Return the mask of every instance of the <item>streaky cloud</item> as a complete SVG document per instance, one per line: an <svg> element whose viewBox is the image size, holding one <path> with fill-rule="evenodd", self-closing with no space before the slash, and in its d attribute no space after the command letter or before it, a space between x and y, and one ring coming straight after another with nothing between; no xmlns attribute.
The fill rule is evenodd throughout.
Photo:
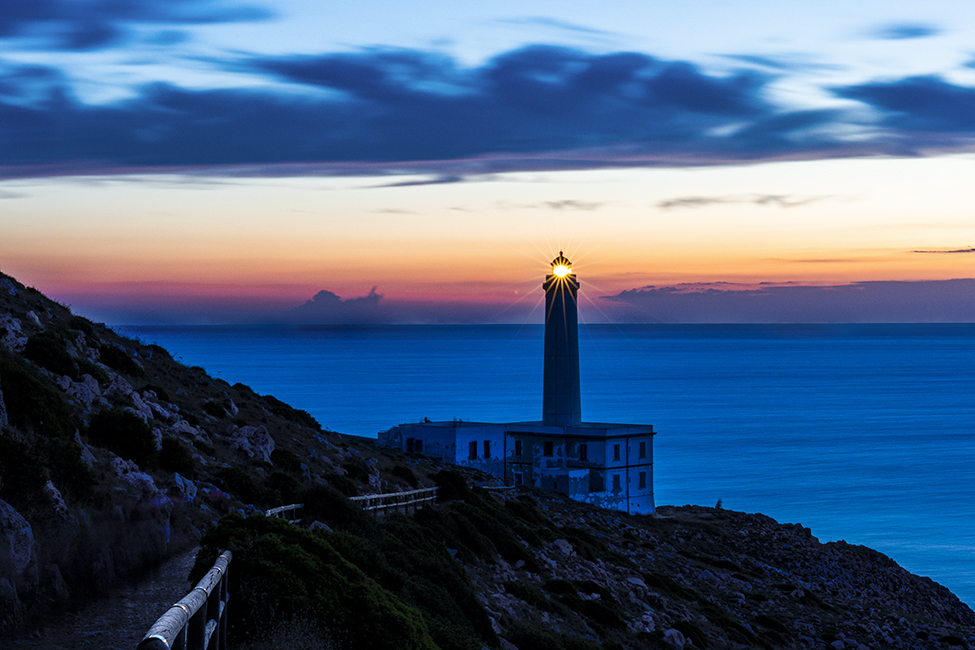
<svg viewBox="0 0 975 650"><path fill-rule="evenodd" d="M671 286L649 286L600 297L606 301L623 304L631 308L629 313L621 313L617 317L632 322L685 323L817 323L910 322L975 322L975 278L936 281L866 281L843 285L813 286L789 284L745 286L708 283Z"/></svg>
<svg viewBox="0 0 975 650"><path fill-rule="evenodd" d="M935 254L958 254L975 253L975 247L971 248L948 250L913 250L912 253Z"/></svg>
<svg viewBox="0 0 975 650"><path fill-rule="evenodd" d="M966 150L975 142L975 90L928 75L832 88L834 94L870 106L874 115L865 120L862 109L793 110L774 103L767 87L775 75L745 69L718 76L686 61L667 61L639 52L590 53L574 48L534 45L503 53L478 66L465 66L443 54L415 50L374 48L350 53L260 57L224 62L228 70L248 72L274 84L245 88L189 89L162 82L143 85L130 98L102 105L85 104L73 94L70 80L56 67L0 62L0 178L48 176L166 173L234 176L405 175L430 177L410 184L450 183L502 172L665 166L691 166L878 155L924 155L930 152Z"/></svg>
<svg viewBox="0 0 975 650"><path fill-rule="evenodd" d="M886 40L904 40L924 38L939 35L944 31L940 28L929 24L913 23L896 23L881 26L869 32L869 35L875 38Z"/></svg>
<svg viewBox="0 0 975 650"><path fill-rule="evenodd" d="M831 198L830 196L806 197L793 197L789 195L757 194L737 196L697 196L679 197L658 202L657 207L661 209L668 210L679 208L698 208L716 204L751 204L763 206L773 206L783 208L792 208Z"/></svg>

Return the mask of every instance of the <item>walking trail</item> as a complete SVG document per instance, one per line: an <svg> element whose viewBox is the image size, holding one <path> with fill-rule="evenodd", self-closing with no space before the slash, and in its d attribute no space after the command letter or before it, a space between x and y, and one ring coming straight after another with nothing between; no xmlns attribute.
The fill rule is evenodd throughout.
<svg viewBox="0 0 975 650"><path fill-rule="evenodd" d="M30 650L75 650L81 648L97 648L101 650L134 650L152 624L176 602L193 588L187 579L198 549L194 548L168 560L136 582L121 586L108 595L85 604L78 612L66 613L61 619L38 628L30 629L13 639L0 639L0 648Z"/></svg>

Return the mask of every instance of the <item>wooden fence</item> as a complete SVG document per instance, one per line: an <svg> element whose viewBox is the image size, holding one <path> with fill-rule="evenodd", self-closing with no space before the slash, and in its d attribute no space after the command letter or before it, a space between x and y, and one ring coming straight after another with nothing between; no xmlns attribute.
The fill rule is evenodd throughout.
<svg viewBox="0 0 975 650"><path fill-rule="evenodd" d="M351 497L350 501L359 504L362 509L380 515L390 511L397 511L405 513L414 512L437 498L438 487L433 487L404 492L399 492L383 494L375 494Z"/></svg>
<svg viewBox="0 0 975 650"><path fill-rule="evenodd" d="M290 504L265 511L265 515L269 517L278 517L297 524L301 523L303 512L303 504Z"/></svg>
<svg viewBox="0 0 975 650"><path fill-rule="evenodd" d="M233 554L228 550L221 553L211 569L190 593L175 604L154 623L138 646L139 650L227 650L227 603L229 599L227 579L229 565Z"/></svg>

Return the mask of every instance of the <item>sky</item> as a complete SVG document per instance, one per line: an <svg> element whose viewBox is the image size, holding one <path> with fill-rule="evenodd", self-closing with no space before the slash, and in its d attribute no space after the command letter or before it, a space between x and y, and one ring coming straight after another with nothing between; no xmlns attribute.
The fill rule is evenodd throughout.
<svg viewBox="0 0 975 650"><path fill-rule="evenodd" d="M551 260L563 249L580 277L580 316L588 322L750 322L975 321L975 6L966 0L926 2L806 0L631 0L599 3L498 0L490 3L290 0L10 0L0 4L0 270L97 320L113 324L296 322L541 322L542 281Z"/></svg>

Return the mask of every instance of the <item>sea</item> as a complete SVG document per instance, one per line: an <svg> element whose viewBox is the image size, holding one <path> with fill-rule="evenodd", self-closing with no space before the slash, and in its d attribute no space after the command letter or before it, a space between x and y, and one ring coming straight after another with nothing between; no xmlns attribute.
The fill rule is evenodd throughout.
<svg viewBox="0 0 975 650"><path fill-rule="evenodd" d="M654 484L656 505L696 504L766 514L781 522L802 523L820 539L866 545L888 555L911 572L932 578L975 608L975 324L807 325L579 325L583 420L654 425ZM367 438L398 423L456 419L494 423L541 419L543 332L541 325L384 325L380 326L130 326L117 329L146 343L159 343L185 364L199 366L230 383L241 382L310 412L326 429Z"/></svg>

